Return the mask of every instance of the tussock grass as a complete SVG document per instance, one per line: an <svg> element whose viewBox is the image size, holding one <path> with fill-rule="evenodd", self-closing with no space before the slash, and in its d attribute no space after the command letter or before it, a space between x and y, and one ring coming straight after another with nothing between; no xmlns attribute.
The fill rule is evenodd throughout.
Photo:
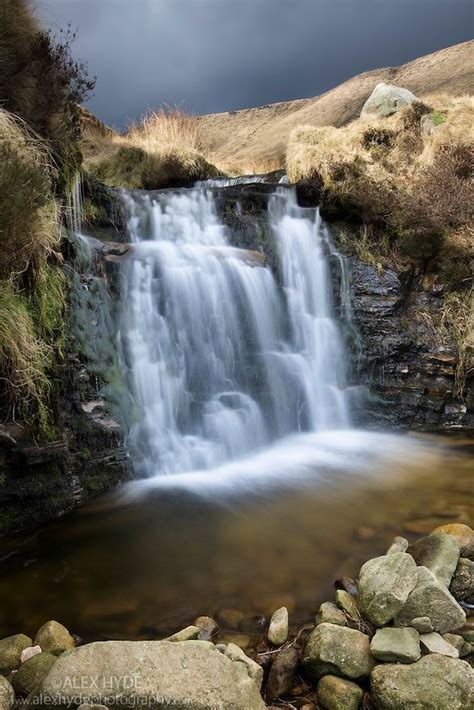
<svg viewBox="0 0 474 710"><path fill-rule="evenodd" d="M452 292L446 296L441 313L441 330L443 337L452 337L456 344L458 355L455 377L455 394L462 398L467 380L474 374L474 290L470 289L469 293L463 294Z"/></svg>
<svg viewBox="0 0 474 710"><path fill-rule="evenodd" d="M122 187L134 189L156 189L190 184L194 181L216 176L219 171L200 153L202 141L201 125L197 119L178 108L149 112L139 124L131 125L126 134L119 134L101 125L96 125L86 118L83 122L83 148L85 159L85 166L96 178L113 187Z"/></svg>

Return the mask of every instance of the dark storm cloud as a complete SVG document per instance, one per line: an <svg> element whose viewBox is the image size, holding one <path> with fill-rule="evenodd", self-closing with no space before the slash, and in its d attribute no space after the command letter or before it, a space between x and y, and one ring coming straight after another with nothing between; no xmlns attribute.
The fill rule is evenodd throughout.
<svg viewBox="0 0 474 710"><path fill-rule="evenodd" d="M353 74L372 68L399 64L426 53L469 39L472 29L472 5L470 0L36 0L37 12L54 31L70 23L79 30L73 53L88 62L90 72L98 77L96 91L88 106L102 119L121 127L151 106L184 104L187 110L198 113L229 110L320 94Z"/></svg>

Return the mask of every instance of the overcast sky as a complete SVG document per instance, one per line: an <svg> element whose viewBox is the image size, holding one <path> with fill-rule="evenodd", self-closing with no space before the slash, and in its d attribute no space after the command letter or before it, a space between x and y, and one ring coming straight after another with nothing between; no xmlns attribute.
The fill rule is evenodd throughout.
<svg viewBox="0 0 474 710"><path fill-rule="evenodd" d="M33 0L44 23L55 31L70 24L79 30L73 54L87 61L91 75L97 75L97 88L88 105L95 114L107 123L124 128L129 120L139 118L147 108L184 103L186 110L197 113L231 110L320 94L347 78L368 69L399 64L419 56L470 38L473 28L472 0Z"/></svg>

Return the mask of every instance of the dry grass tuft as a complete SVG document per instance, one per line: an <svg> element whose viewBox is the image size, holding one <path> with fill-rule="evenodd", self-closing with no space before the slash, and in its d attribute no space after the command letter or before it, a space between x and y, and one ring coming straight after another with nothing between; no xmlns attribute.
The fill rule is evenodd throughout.
<svg viewBox="0 0 474 710"><path fill-rule="evenodd" d="M195 181L218 175L217 169L207 161L200 151L202 134L201 124L195 117L187 114L178 108L151 112L144 117L140 124L131 126L125 134L116 133L102 124L98 126L89 120L83 120L83 149L86 169L101 181L113 187L122 187L134 189L156 189L177 186L188 185Z"/></svg>

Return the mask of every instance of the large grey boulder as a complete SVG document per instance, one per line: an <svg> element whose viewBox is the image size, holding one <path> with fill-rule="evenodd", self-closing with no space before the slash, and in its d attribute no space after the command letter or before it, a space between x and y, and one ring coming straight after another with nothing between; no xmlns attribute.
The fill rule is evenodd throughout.
<svg viewBox="0 0 474 710"><path fill-rule="evenodd" d="M363 616L376 626L382 626L391 621L403 606L417 582L416 564L410 554L399 552L395 552L368 561L361 568L359 580L358 606Z"/></svg>
<svg viewBox="0 0 474 710"><path fill-rule="evenodd" d="M18 668L21 662L21 655L24 650L32 645L32 639L23 634L18 634L0 640L0 674L6 674Z"/></svg>
<svg viewBox="0 0 474 710"><path fill-rule="evenodd" d="M375 114L382 117L388 116L393 114L417 100L417 98L413 93L406 89L382 82L377 84L369 98L366 100L360 115Z"/></svg>
<svg viewBox="0 0 474 710"><path fill-rule="evenodd" d="M474 706L474 671L467 662L435 654L431 654L410 665L384 664L376 666L371 673L370 684L372 701L376 710L402 710L409 708L420 710L465 710Z"/></svg>
<svg viewBox="0 0 474 710"><path fill-rule="evenodd" d="M305 674L312 679L318 679L328 674L350 678L357 678L369 675L374 662L370 654L370 642L369 637L357 630L328 623L322 623L317 626L309 636L303 653L302 664Z"/></svg>
<svg viewBox="0 0 474 710"><path fill-rule="evenodd" d="M419 566L423 566L429 569L435 576L442 585L449 586L459 560L460 552L460 547L459 542L456 537L443 533L434 533L422 538L418 540L409 547L409 552Z"/></svg>
<svg viewBox="0 0 474 710"><path fill-rule="evenodd" d="M465 624L466 614L443 584L439 582L431 571L423 567L417 567L418 580L416 586L410 594L405 604L395 618L394 622L396 626L410 626L412 621L421 617L428 617L431 623L432 630L444 633L460 628Z"/></svg>
<svg viewBox="0 0 474 710"><path fill-rule="evenodd" d="M210 707L220 710L264 710L265 705L260 695L261 674L257 673L256 664L235 649L231 657L220 652L211 642L190 640L183 642L155 641L112 641L91 643L59 657L32 700L41 699L40 706L67 707L72 701L94 704L106 704L110 708L121 708L152 707L156 710L173 707L177 710L199 710ZM88 677L91 681L89 688L87 684Z"/></svg>
<svg viewBox="0 0 474 710"><path fill-rule="evenodd" d="M412 627L400 628L387 627L378 630L372 639L370 648L372 654L377 660L395 663L411 663L417 661L421 657L420 644L420 634Z"/></svg>
<svg viewBox="0 0 474 710"><path fill-rule="evenodd" d="M0 710L9 710L13 705L15 700L15 696L14 691L7 679L0 675Z"/></svg>
<svg viewBox="0 0 474 710"><path fill-rule="evenodd" d="M356 683L336 676L327 675L320 679L317 688L317 693L318 703L326 710L358 710L360 704L363 698L364 692Z"/></svg>

